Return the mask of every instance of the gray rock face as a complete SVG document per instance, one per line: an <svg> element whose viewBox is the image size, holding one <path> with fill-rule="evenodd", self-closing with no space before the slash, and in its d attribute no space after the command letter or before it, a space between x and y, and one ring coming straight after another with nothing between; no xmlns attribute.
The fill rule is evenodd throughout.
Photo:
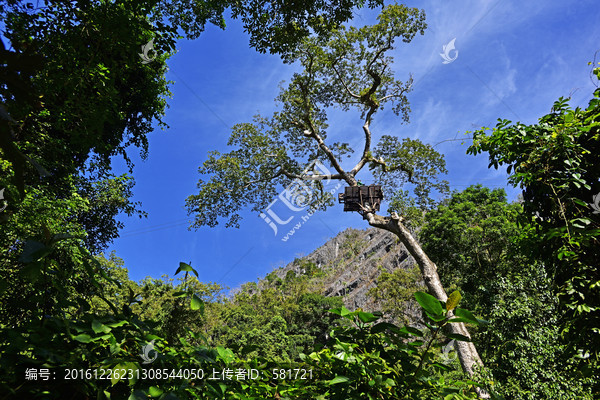
<svg viewBox="0 0 600 400"><path fill-rule="evenodd" d="M323 296L343 296L344 304L351 311L361 307L364 311L378 311L382 307L368 293L369 289L375 286L382 271L390 272L398 268L410 268L416 264L405 248L392 233L379 229L372 228L364 230L348 229L342 232L308 255L273 272L283 280L288 272L292 271L298 276L306 273L306 261L311 262L327 273L319 282L323 285ZM415 314L415 322L419 310L411 310L410 314Z"/></svg>

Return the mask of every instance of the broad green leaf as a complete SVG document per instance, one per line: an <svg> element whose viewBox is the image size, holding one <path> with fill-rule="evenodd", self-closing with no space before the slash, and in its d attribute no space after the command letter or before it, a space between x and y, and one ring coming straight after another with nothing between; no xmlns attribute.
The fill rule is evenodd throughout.
<svg viewBox="0 0 600 400"><path fill-rule="evenodd" d="M472 323L476 325L485 324L489 322L487 321L476 318L471 312L465 309L463 309L457 308L455 311L455 315L461 320L460 322L465 322ZM454 320L450 320L450 322L459 322L459 321Z"/></svg>
<svg viewBox="0 0 600 400"><path fill-rule="evenodd" d="M148 397L147 396L142 390L136 390L129 396L128 400L147 400Z"/></svg>
<svg viewBox="0 0 600 400"><path fill-rule="evenodd" d="M440 322L445 320L446 318L447 317L443 314L433 314L429 312L425 312L429 318L436 322Z"/></svg>
<svg viewBox="0 0 600 400"><path fill-rule="evenodd" d="M472 321L464 318L453 318L448 320L449 323L472 323Z"/></svg>
<svg viewBox="0 0 600 400"><path fill-rule="evenodd" d="M349 378L348 378L344 376L337 376L331 380L327 382L328 385L332 385L340 383L344 383L349 381Z"/></svg>
<svg viewBox="0 0 600 400"><path fill-rule="evenodd" d="M26 240L23 251L19 258L19 261L25 263L30 263L38 260L46 256L52 252L52 248L48 247L44 244L40 242L33 240Z"/></svg>
<svg viewBox="0 0 600 400"><path fill-rule="evenodd" d="M362 322L367 323L375 321L379 319L379 317L375 316L376 315L370 313L359 311L358 313L358 317Z"/></svg>
<svg viewBox="0 0 600 400"><path fill-rule="evenodd" d="M329 312L345 317L352 313L352 312L347 309L346 307L342 306L343 307L328 310Z"/></svg>
<svg viewBox="0 0 600 400"><path fill-rule="evenodd" d="M127 373L123 374L123 370L127 370L128 368L128 364L123 363L119 363L112 368L111 381L112 386L116 385L118 383L123 380L124 382L127 378Z"/></svg>
<svg viewBox="0 0 600 400"><path fill-rule="evenodd" d="M81 334L74 337L72 338L82 343L90 343L92 340L91 336L87 334Z"/></svg>
<svg viewBox="0 0 600 400"><path fill-rule="evenodd" d="M194 268L187 264L182 262L181 261L179 267L176 271L175 275L182 271L188 272L192 272L193 273L198 277L198 273Z"/></svg>
<svg viewBox="0 0 600 400"><path fill-rule="evenodd" d="M456 290L449 296L447 301L446 302L446 310L450 311L456 308L462 297L461 293L457 290Z"/></svg>
<svg viewBox="0 0 600 400"><path fill-rule="evenodd" d="M219 383L218 385L221 390L222 394L225 394L227 389L227 385L223 383Z"/></svg>
<svg viewBox="0 0 600 400"><path fill-rule="evenodd" d="M110 333L106 334L100 336L97 336L92 339L92 342L95 342L105 340L111 340L111 338L114 338L114 335Z"/></svg>
<svg viewBox="0 0 600 400"><path fill-rule="evenodd" d="M111 331L111 328L105 325L99 321L95 319L92 322L92 328L95 333L107 333Z"/></svg>
<svg viewBox="0 0 600 400"><path fill-rule="evenodd" d="M122 326L128 324L128 321L124 320L120 320L122 321L112 322L106 323L105 325L109 327L114 328Z"/></svg>
<svg viewBox="0 0 600 400"><path fill-rule="evenodd" d="M439 300L429 294L419 291L414 294L417 301L425 311L432 315L437 316L443 315L443 309Z"/></svg>
<svg viewBox="0 0 600 400"><path fill-rule="evenodd" d="M151 386L148 391L148 394L152 397L158 397L160 396L165 392L159 388L155 386Z"/></svg>
<svg viewBox="0 0 600 400"><path fill-rule="evenodd" d="M232 350L217 345L216 349L220 359L226 363L232 362L235 358L235 356Z"/></svg>
<svg viewBox="0 0 600 400"><path fill-rule="evenodd" d="M141 369L140 364L136 362L129 362L122 364L127 370L131 370L136 371ZM129 378L129 374L128 373L127 378L129 382L129 386L134 386L137 381L137 376L139 375L134 372L131 376L131 378Z"/></svg>
<svg viewBox="0 0 600 400"><path fill-rule="evenodd" d="M387 330L389 330L396 333L401 333L401 329L396 326L396 325L386 322L381 322L377 324L373 326L372 325L370 332L372 333L376 333L383 332Z"/></svg>
<svg viewBox="0 0 600 400"><path fill-rule="evenodd" d="M83 240L84 238L79 236L66 233L59 233L52 236L51 242L54 243L64 240L71 239L78 239Z"/></svg>
<svg viewBox="0 0 600 400"><path fill-rule="evenodd" d="M203 312L204 306L204 302L195 294L193 294L191 301L191 309L193 310L197 310L201 309Z"/></svg>
<svg viewBox="0 0 600 400"><path fill-rule="evenodd" d="M37 282L40 278L42 274L43 261L37 261L35 262L31 262L26 264L19 272L22 277L32 283Z"/></svg>
<svg viewBox="0 0 600 400"><path fill-rule="evenodd" d="M459 334L455 334L447 333L446 335L448 338L453 339L460 341L471 342L471 340L469 337Z"/></svg>
<svg viewBox="0 0 600 400"><path fill-rule="evenodd" d="M423 336L423 332L418 329L413 327L407 326L400 328L400 331L403 332L407 333L414 336L421 337Z"/></svg>

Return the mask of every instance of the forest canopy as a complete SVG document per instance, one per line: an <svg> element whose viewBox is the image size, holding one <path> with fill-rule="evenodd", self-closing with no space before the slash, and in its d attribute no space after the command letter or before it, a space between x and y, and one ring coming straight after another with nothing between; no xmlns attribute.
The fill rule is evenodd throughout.
<svg viewBox="0 0 600 400"><path fill-rule="evenodd" d="M571 106L568 98L558 98L549 112L530 124L499 119L495 127L475 130L467 154L489 159L489 168L506 168L507 183L523 192L519 200L510 203L503 189L474 185L450 192L445 155L427 141L378 131L373 119L389 109L399 125L409 122L413 76L396 77L393 50L409 46L427 31L424 10L376 1L203 1L46 1L39 4L0 0L0 231L0 399L325 399L594 399L599 397L600 349L600 164L600 88L584 107ZM149 135L158 127L168 129L165 119L171 93L166 73L178 39L202 40L207 23L225 29L225 15L240 20L254 50L280 55L281 62L299 66L277 97L277 111L233 126L226 152L213 151L202 161L198 191L186 198L187 211L195 217L194 226L241 225L243 210L263 211L289 184L311 182L297 209L327 210L335 198L325 183L338 180L351 188L361 188L360 173L383 187L387 211L362 202L357 209L365 222L385 233L390 242L370 243L371 233L352 229L340 235L329 261L304 256L232 291L217 282L202 282L199 270L209 267L173 259L172 274L133 281L129 272L146 266L126 264L117 253L104 253L125 226L119 216L146 216L141 204L133 200L135 171L130 152L138 150L143 161L149 154ZM352 147L349 133L335 142L333 112L360 117L352 134L358 133L361 145ZM361 306L347 296L354 282L342 282L346 276L370 281ZM381 11L374 24L347 23L358 6ZM152 63L140 62L140 44L152 41L156 49ZM116 173L111 162L118 156L126 161L129 173ZM600 68L592 65L592 77L597 88ZM207 371L221 373L220 380L203 376ZM358 158L349 166L347 156L355 152ZM328 290L331 280L344 290Z"/></svg>

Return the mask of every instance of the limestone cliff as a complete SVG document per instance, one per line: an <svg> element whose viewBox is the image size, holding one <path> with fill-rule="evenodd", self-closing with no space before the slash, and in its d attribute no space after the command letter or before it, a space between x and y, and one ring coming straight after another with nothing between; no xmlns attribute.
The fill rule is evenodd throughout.
<svg viewBox="0 0 600 400"><path fill-rule="evenodd" d="M322 293L327 296L342 296L346 307L351 310L361 308L366 311L377 311L381 309L381 305L373 297L368 295L369 289L377 285L381 272L391 272L399 268L406 269L411 268L416 264L405 248L392 233L374 228L364 230L348 229L340 233L308 255L274 271L277 276L283 280L291 270L297 276L307 273L306 268L313 265L323 272L318 278ZM408 313L416 317L418 313L417 307L409 306Z"/></svg>

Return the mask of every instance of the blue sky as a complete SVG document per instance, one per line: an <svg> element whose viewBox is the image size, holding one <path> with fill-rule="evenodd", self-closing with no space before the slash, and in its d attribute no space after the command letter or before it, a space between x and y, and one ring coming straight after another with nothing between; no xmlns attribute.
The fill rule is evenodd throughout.
<svg viewBox="0 0 600 400"><path fill-rule="evenodd" d="M248 46L248 38L238 22L229 20L225 31L210 26L196 41L181 40L177 45L178 51L169 61L168 79L174 81L165 120L171 127L165 131L157 129L150 136L150 154L145 162L136 157L134 201L140 201L149 218L144 219L121 217L126 226L107 252L114 250L124 261L132 279L173 275L180 261L189 262L198 270L200 281L218 283L232 288L264 276L272 270L310 252L346 228L367 228L368 224L356 213L342 213L342 204L314 214L285 242L255 213L247 211L239 229L225 228L223 224L191 231L184 206L186 197L197 192L198 168L211 150L228 151L226 144L233 124L251 121L254 114L269 116L275 109L279 82L289 80L296 67L283 64L277 56L259 54ZM451 140L466 137L465 132L484 126L493 126L499 117L531 124L548 112L556 98L572 96L572 105L586 106L594 87L590 79L588 62L600 48L600 8L597 0L528 2L504 0L412 1L406 5L423 8L427 15L428 28L424 36L418 36L409 44L400 43L394 51L396 76L403 80L412 72L415 83L409 97L412 111L410 124L400 125L398 118L386 110L376 116L372 129L375 139L385 134L416 138L433 145L445 155L451 188L459 190L476 183L507 189L509 200L515 200L519 191L506 186L506 175L503 170L487 169L487 155L466 156L467 141ZM362 137L359 114L331 113L329 135L346 138L349 143L359 145ZM358 26L373 21L375 14L368 10L358 10L352 23ZM449 52L453 62L444 65L440 54L444 45L454 39L457 52ZM125 172L123 162L115 160L116 173ZM299 221L304 212L294 213L290 227ZM370 178L359 175L367 184ZM345 166L352 168L354 159Z"/></svg>

